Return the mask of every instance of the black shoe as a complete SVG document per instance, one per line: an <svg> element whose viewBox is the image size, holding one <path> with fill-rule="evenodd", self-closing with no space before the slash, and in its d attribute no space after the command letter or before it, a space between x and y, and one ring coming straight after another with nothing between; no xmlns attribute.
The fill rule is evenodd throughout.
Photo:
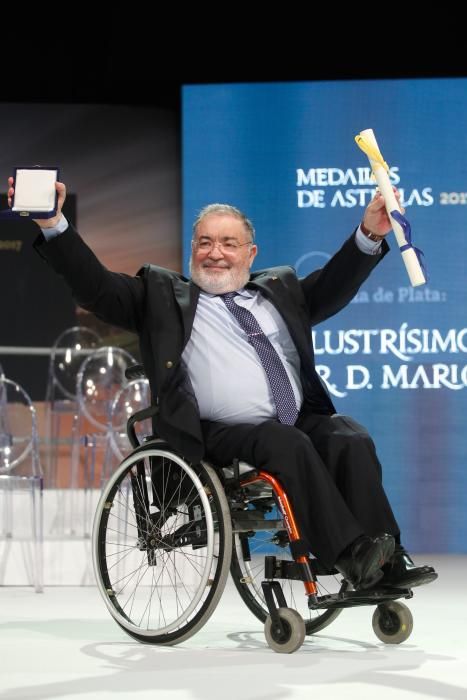
<svg viewBox="0 0 467 700"><path fill-rule="evenodd" d="M390 559L383 567L384 577L380 580L381 585L400 588L411 588L429 583L435 580L438 576L433 567L426 565L417 567L407 552L402 546L398 545L393 555Z"/></svg>
<svg viewBox="0 0 467 700"><path fill-rule="evenodd" d="M383 534L376 537L361 536L350 545L339 558L335 564L335 568L342 573L345 579L351 583L355 590L360 589L366 589L375 585L383 576L382 566L390 559L394 551L394 538L388 534Z"/></svg>

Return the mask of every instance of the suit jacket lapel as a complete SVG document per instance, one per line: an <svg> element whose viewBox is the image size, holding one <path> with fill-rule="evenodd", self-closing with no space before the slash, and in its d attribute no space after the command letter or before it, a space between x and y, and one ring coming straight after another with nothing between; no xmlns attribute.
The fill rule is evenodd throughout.
<svg viewBox="0 0 467 700"><path fill-rule="evenodd" d="M191 281L187 282L177 278L172 280L175 296L180 309L183 327L183 350L191 334L199 296L200 288Z"/></svg>
<svg viewBox="0 0 467 700"><path fill-rule="evenodd" d="M308 335L303 333L303 322L301 318L301 311L293 301L291 295L283 291L283 281L278 277L273 275L269 276L264 275L249 282L248 287L260 289L263 293L274 305L280 313L284 320L301 357L310 360L312 353Z"/></svg>

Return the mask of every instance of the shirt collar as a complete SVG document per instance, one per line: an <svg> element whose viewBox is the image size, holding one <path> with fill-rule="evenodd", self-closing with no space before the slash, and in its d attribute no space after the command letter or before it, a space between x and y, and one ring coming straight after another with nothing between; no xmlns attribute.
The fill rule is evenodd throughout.
<svg viewBox="0 0 467 700"><path fill-rule="evenodd" d="M251 298L254 296L253 292L244 287L236 291L236 295L237 294L246 298ZM212 294L201 290L200 294L203 296L210 298L214 298L222 295L217 294Z"/></svg>

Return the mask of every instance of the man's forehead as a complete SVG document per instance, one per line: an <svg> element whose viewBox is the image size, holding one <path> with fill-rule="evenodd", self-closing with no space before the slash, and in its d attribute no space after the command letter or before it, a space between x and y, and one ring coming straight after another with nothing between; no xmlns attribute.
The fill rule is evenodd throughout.
<svg viewBox="0 0 467 700"><path fill-rule="evenodd" d="M206 216L200 221L197 227L197 235L237 235L247 230L241 219L230 214L215 214L214 213Z"/></svg>

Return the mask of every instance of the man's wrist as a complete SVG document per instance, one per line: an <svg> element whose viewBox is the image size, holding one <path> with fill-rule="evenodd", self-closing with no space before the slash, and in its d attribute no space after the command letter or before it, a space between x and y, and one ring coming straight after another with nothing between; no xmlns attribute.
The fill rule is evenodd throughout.
<svg viewBox="0 0 467 700"><path fill-rule="evenodd" d="M42 232L46 240L50 240L55 237L63 233L68 227L68 221L62 213L57 223L54 227L47 227L45 228L41 227Z"/></svg>
<svg viewBox="0 0 467 700"><path fill-rule="evenodd" d="M368 238L373 241L376 242L380 242L386 237L383 235L375 234L365 227L365 226L363 222L361 222L360 227L361 232Z"/></svg>

